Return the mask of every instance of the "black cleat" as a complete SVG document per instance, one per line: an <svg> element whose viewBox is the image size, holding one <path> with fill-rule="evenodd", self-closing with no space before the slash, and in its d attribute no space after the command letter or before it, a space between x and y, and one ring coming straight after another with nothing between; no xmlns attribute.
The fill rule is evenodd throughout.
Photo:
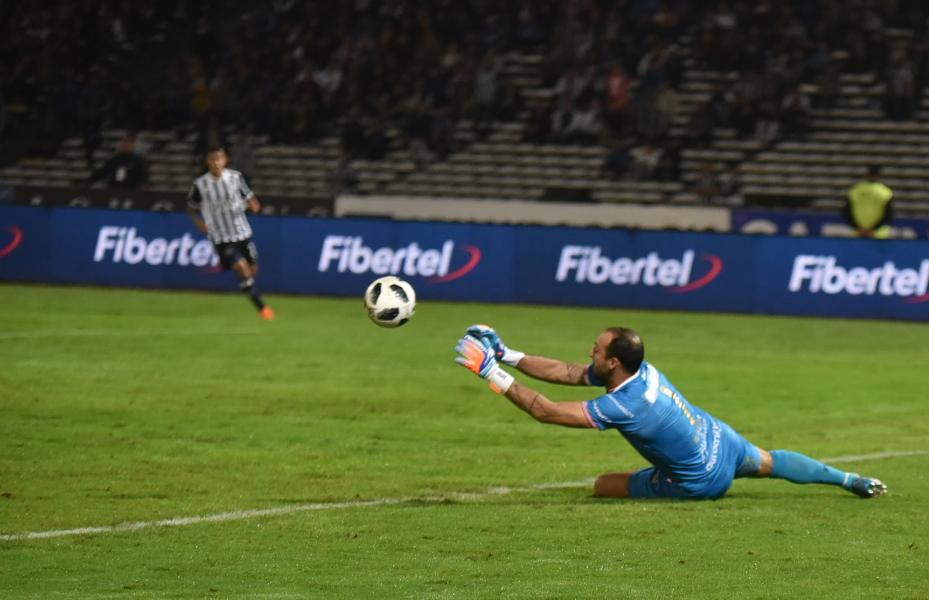
<svg viewBox="0 0 929 600"><path fill-rule="evenodd" d="M856 476L849 489L858 496L865 499L870 499L887 494L887 487L884 483L877 479L859 476Z"/></svg>

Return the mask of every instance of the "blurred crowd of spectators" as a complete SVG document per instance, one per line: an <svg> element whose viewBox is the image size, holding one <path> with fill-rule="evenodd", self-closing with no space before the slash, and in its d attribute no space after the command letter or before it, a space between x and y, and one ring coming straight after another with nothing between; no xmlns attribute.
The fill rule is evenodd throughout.
<svg viewBox="0 0 929 600"><path fill-rule="evenodd" d="M624 90L623 123L635 123L631 140L629 128L616 127L617 119L605 111L603 115L611 150L604 164L604 173L641 178L674 179L680 175L676 166L681 144L691 147L708 145L718 129L728 129L741 139L756 138L764 147L785 138L803 137L810 131L812 108L836 108L841 91L841 73L872 73L883 90L867 108L882 108L891 119L914 119L924 84L929 83L929 44L924 35L929 6L922 2L901 0L815 0L796 2L723 0L718 2L693 3L691 11L676 11L677 27L666 37L656 34L646 38L641 59L634 70L622 66L603 69L599 75L600 105L609 105L612 90ZM680 72L679 50L688 46L696 68L731 74L717 84L707 99L688 113L683 139L669 138L666 133L679 104L675 90ZM728 198L737 196L727 191L737 177L732 166L706 165L699 174L697 190L702 197L715 188ZM630 85L626 73L634 73L634 83ZM660 69L649 74L655 63Z"/></svg>
<svg viewBox="0 0 929 600"><path fill-rule="evenodd" d="M407 148L418 163L456 151L455 124L469 119L477 136L487 135L499 120L525 119L525 141L548 143L600 143L610 147L605 176L676 180L681 146L706 144L720 127L766 143L807 133L812 107L835 107L843 72L875 73L886 88L880 104L892 119L913 119L929 69L929 42L924 34L928 7L920 0L361 0L276 0L272 2L161 0L42 0L0 5L0 131L24 136L39 149L53 150L64 136L81 135L90 166L104 126L131 129L197 128L199 147L220 141L227 126L282 142L307 142L325 135L340 134L345 157L383 158L393 146ZM685 136L669 136L674 116L681 113L679 94L687 54L697 67L736 73L720 83L707 100L689 113ZM548 100L529 102L504 70L509 56L516 52L540 55L541 86L554 90ZM888 27L909 30L911 37L888 36Z"/></svg>
<svg viewBox="0 0 929 600"><path fill-rule="evenodd" d="M160 54L153 50L167 44L171 29L187 17L183 14L175 14L166 4L155 2L119 3L96 0L67 2L40 0L32 3L0 3L0 105L5 115L2 133L5 139L23 139L32 153L53 152L65 135L82 135L91 153L98 144L102 126L155 125L149 118L152 99L167 89L155 86ZM186 102L187 90L176 90L179 102Z"/></svg>

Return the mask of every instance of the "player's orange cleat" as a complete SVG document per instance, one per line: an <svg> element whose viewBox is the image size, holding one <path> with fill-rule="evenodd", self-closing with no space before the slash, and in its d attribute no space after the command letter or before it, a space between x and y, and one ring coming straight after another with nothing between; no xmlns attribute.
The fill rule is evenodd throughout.
<svg viewBox="0 0 929 600"><path fill-rule="evenodd" d="M275 314L273 310L269 306L265 306L265 307L261 309L260 313L259 313L262 318L266 320L275 320Z"/></svg>

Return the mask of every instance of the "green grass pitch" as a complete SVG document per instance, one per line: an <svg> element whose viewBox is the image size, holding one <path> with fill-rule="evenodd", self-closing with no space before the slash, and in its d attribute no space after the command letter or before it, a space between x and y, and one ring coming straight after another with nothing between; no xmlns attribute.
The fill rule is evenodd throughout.
<svg viewBox="0 0 929 600"><path fill-rule="evenodd" d="M279 319L263 323L240 295L24 286L0 284L0 541L0 598L657 598L928 598L929 538L927 463L929 459L929 325L922 324L421 301L417 316L404 328L386 331L369 323L358 299L271 297ZM718 415L763 448L791 448L885 480L891 493L875 501L863 501L837 488L739 479L725 499L713 502L613 501L593 499L584 482L605 471L637 469L644 463L616 433L539 425L453 362L455 341L471 322L493 323L510 345L525 351L584 363L596 335L605 325L628 325L643 334L649 358L695 403ZM15 534L119 525L263 509L277 513L228 515L222 520L34 539L10 538ZM537 386L555 400L591 399L598 389Z"/></svg>

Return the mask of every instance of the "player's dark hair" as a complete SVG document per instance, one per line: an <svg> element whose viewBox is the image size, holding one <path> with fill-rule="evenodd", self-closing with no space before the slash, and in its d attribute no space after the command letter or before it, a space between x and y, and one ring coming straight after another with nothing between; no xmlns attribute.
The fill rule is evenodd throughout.
<svg viewBox="0 0 929 600"><path fill-rule="evenodd" d="M867 168L867 172L868 176L875 178L880 176L881 172L881 168L880 165L874 164L870 164Z"/></svg>
<svg viewBox="0 0 929 600"><path fill-rule="evenodd" d="M205 156L208 156L213 153L218 152L226 152L225 146L220 145L213 145L208 147Z"/></svg>
<svg viewBox="0 0 929 600"><path fill-rule="evenodd" d="M617 358L627 373L635 373L640 367L644 359L644 345L641 339L636 332L628 328L616 327L612 327L605 330L613 334L613 338L609 343L606 349L606 354L607 358Z"/></svg>

